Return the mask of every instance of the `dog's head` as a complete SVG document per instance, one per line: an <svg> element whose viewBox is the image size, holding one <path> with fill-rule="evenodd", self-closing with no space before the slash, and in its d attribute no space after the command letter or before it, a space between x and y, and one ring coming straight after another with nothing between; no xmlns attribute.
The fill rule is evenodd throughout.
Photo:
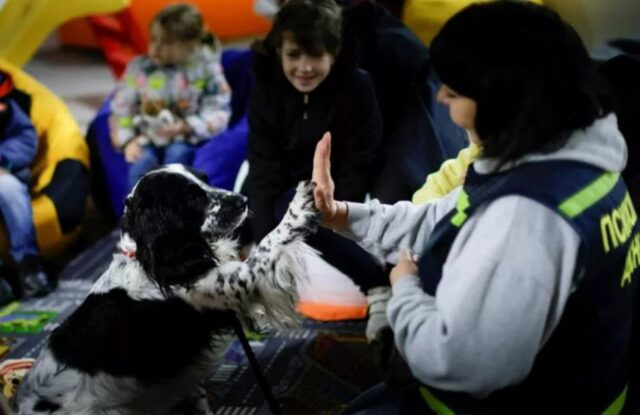
<svg viewBox="0 0 640 415"><path fill-rule="evenodd" d="M246 197L229 191L210 187L201 173L180 165L168 165L145 175L136 185L126 200L122 224L123 234L134 240L136 247L136 257L148 275L158 283L161 288L165 289L172 285L189 286L199 276L217 265L218 259L211 247L211 243L220 238L228 237L246 218L248 209Z"/></svg>

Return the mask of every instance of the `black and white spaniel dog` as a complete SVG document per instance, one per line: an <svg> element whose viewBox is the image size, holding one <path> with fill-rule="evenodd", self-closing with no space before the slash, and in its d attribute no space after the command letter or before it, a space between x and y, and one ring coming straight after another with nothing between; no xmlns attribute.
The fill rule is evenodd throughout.
<svg viewBox="0 0 640 415"><path fill-rule="evenodd" d="M83 304L61 325L53 331L47 344L21 386L14 403L19 414L154 414L210 414L201 384L210 372L216 356L222 352L221 337L230 332L235 317L247 324L269 323L275 326L290 326L296 322L296 278L304 275L303 251L311 249L303 243L303 237L317 227L319 215L314 205L312 183L301 183L282 222L259 243L245 261L238 260L238 246L231 235L247 216L247 199L241 195L210 187L193 171L177 165L170 165L145 175L128 196L122 224L122 253L115 254L110 266L95 284Z"/></svg>

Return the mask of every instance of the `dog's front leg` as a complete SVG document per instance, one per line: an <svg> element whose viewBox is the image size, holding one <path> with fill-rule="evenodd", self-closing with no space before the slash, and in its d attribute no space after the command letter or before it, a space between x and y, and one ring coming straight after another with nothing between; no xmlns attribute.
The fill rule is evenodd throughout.
<svg viewBox="0 0 640 415"><path fill-rule="evenodd" d="M320 214L314 205L313 190L316 185L309 181L305 181L298 184L295 195L279 225L262 239L258 245L253 250L246 261L251 271L260 275L273 275L272 269L276 266L284 250L290 245L296 242L302 242L305 236L316 231L320 220Z"/></svg>
<svg viewBox="0 0 640 415"><path fill-rule="evenodd" d="M304 243L304 237L316 230L320 220L320 214L315 206L313 194L314 183L308 181L299 183L295 195L279 225L266 236L251 253L246 262L251 281L255 283L256 289L254 293L258 298L258 302L263 305L266 316L273 324L285 326L290 325L297 319L295 308L298 298L296 280L306 279L305 259L313 250Z"/></svg>
<svg viewBox="0 0 640 415"><path fill-rule="evenodd" d="M206 276L195 283L193 287L183 292L191 303L200 308L229 309L236 311L239 315L252 318L260 314L267 317L274 325L290 325L295 319L295 304L297 300L296 278L304 278L306 274L304 264L306 254L313 251L303 243L304 236L317 228L320 216L314 204L313 195L314 185L310 182L302 182L297 187L296 194L280 224L258 244L244 263L236 262L224 264L213 270Z"/></svg>

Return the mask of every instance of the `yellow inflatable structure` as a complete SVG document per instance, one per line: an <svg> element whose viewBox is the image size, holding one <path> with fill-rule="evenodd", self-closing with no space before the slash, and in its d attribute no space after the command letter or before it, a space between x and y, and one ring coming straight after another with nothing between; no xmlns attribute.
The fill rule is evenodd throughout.
<svg viewBox="0 0 640 415"><path fill-rule="evenodd" d="M403 22L428 46L437 33L447 20L456 13L472 3L491 1L492 0L406 0L403 12ZM535 3L542 4L542 0L531 0Z"/></svg>
<svg viewBox="0 0 640 415"><path fill-rule="evenodd" d="M104 14L116 12L128 6L130 0L5 0L4 4L0 0L0 58L20 67L27 62L50 33L64 22L77 17L95 14Z"/></svg>
<svg viewBox="0 0 640 415"><path fill-rule="evenodd" d="M29 114L39 137L38 151L31 169L32 174L31 195L37 241L42 257L51 258L61 253L78 236L89 187L89 150L78 125L64 103L50 91L16 66L0 59L0 69L11 75L17 95L30 104ZM8 238L4 226L0 226L0 256L8 258Z"/></svg>
<svg viewBox="0 0 640 415"><path fill-rule="evenodd" d="M531 0L532 2L545 5L555 10L560 16L577 30L588 49L592 51L603 44L606 40L637 34L640 30L638 24L640 20L640 0L609 0L605 1L583 0ZM492 0L406 0L403 12L403 21L428 46L435 35L448 19L463 8L472 3Z"/></svg>

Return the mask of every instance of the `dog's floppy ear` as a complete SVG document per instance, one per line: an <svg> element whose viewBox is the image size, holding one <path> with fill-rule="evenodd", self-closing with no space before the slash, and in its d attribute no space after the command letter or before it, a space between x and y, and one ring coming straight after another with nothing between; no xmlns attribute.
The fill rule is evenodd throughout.
<svg viewBox="0 0 640 415"><path fill-rule="evenodd" d="M157 173L142 180L138 185L133 195L127 199L125 214L122 221L123 232L127 232L136 243L136 257L146 272L165 292L170 285L188 286L201 275L217 265L211 248L201 232L201 228L208 200L199 186L175 175Z"/></svg>

